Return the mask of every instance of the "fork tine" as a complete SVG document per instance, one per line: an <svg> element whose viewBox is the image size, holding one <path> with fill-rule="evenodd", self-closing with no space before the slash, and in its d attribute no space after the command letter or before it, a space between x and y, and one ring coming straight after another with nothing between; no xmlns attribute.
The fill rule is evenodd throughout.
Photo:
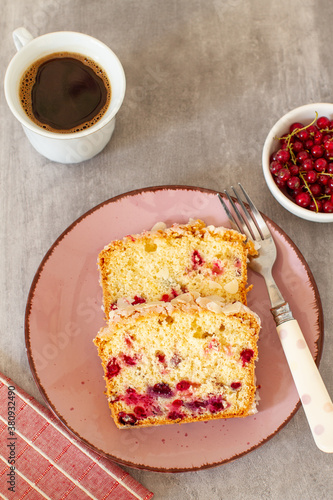
<svg viewBox="0 0 333 500"><path fill-rule="evenodd" d="M256 207L249 196L246 192L241 183L238 183L239 187L240 187L253 214L255 222L257 223L258 227L259 230L262 235L263 239L267 238L271 236L271 233L265 221Z"/></svg>
<svg viewBox="0 0 333 500"><path fill-rule="evenodd" d="M259 229L258 225L257 225L252 213L248 208L246 208L243 202L235 188L232 186L235 195L238 202L242 209L243 213L242 215L238 210L239 216L240 217L242 217L249 230L251 235L251 239L253 239L259 241L263 238L262 234Z"/></svg>
<svg viewBox="0 0 333 500"><path fill-rule="evenodd" d="M235 229L241 232L243 232L243 228L239 225L237 220L234 217L230 211L224 200L222 196L218 193L218 196L221 203L224 209L229 220L234 228ZM228 197L229 199L228 193L225 192Z"/></svg>
<svg viewBox="0 0 333 500"><path fill-rule="evenodd" d="M240 232L246 235L248 239L253 239L253 236L246 223L233 200L230 196L226 189L224 192L226 195L236 215L236 218L232 216L235 221L238 228ZM229 213L231 213L230 210Z"/></svg>

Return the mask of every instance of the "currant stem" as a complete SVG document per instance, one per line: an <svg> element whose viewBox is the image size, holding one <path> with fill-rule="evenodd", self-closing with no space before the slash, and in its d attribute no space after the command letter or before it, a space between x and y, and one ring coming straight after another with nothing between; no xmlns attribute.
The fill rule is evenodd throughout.
<svg viewBox="0 0 333 500"><path fill-rule="evenodd" d="M303 174L304 173L299 172L299 174L301 178L303 181L305 187L314 203L316 208L316 212L318 212L319 211L317 202L306 180Z"/></svg>

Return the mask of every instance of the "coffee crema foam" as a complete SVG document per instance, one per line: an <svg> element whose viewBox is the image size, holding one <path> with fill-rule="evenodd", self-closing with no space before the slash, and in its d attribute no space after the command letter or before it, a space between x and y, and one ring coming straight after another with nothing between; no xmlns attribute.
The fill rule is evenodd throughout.
<svg viewBox="0 0 333 500"><path fill-rule="evenodd" d="M111 84L104 70L93 60L81 54L68 52L56 52L48 55L35 61L26 71L21 79L19 91L19 97L23 108L28 117L37 125L45 130L57 133L68 133L79 132L91 127L100 120L107 110L111 100ZM78 71L80 77L84 76L85 81L77 80L68 81L68 71L64 69L56 72L43 79L41 75L42 70L54 62L61 66L65 63L69 65L72 60L72 67ZM36 108L42 109L42 114L47 116L41 116ZM82 111L82 115L80 119L80 111Z"/></svg>

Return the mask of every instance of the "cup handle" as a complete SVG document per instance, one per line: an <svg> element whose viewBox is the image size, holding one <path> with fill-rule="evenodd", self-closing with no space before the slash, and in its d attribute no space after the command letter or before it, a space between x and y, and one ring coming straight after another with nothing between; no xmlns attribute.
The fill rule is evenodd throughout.
<svg viewBox="0 0 333 500"><path fill-rule="evenodd" d="M34 38L30 32L25 28L24 27L20 27L13 31L13 35L12 33L14 43L17 50L18 51L24 46L28 43Z"/></svg>

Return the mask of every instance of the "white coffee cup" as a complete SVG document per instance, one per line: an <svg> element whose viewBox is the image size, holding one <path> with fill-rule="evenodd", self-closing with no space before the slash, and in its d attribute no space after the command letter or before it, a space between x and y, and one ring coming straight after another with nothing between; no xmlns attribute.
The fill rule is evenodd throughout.
<svg viewBox="0 0 333 500"><path fill-rule="evenodd" d="M12 33L17 52L8 66L5 77L4 86L6 99L10 109L21 124L30 142L37 151L52 161L63 163L77 163L90 159L103 150L110 139L115 127L115 117L122 104L125 95L126 81L123 68L118 58L110 48L100 41L85 34L73 32L56 32L43 35L35 38L24 28L18 28ZM28 117L21 104L19 96L19 85L25 71L37 60L50 54L62 51L83 54L93 60L103 68L107 75L111 84L111 98L109 106L101 118L92 126L82 131L71 133L58 133L45 130L37 125Z"/></svg>

